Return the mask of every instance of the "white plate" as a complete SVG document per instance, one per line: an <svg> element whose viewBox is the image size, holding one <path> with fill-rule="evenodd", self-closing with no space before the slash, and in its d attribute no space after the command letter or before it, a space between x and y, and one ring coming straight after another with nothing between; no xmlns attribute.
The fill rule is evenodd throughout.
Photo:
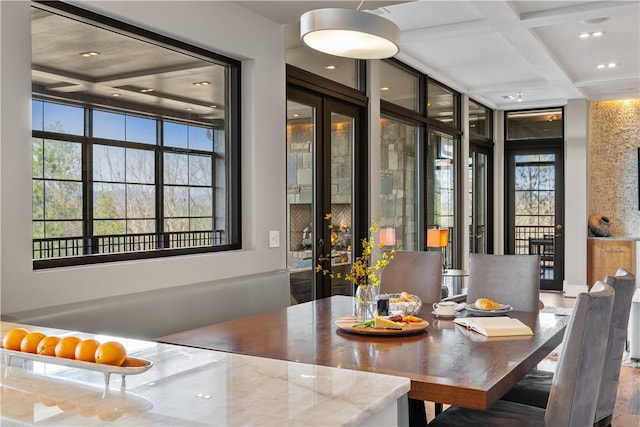
<svg viewBox="0 0 640 427"><path fill-rule="evenodd" d="M465 308L469 313L474 314L485 316L500 316L505 314L513 310L512 306L505 304L501 304L499 308L495 309L485 309L477 308L474 304L470 304Z"/></svg>
<svg viewBox="0 0 640 427"><path fill-rule="evenodd" d="M451 315L441 315L434 311L432 311L432 316L433 314L434 318L446 320L451 320L457 317L458 315L457 311L455 314Z"/></svg>

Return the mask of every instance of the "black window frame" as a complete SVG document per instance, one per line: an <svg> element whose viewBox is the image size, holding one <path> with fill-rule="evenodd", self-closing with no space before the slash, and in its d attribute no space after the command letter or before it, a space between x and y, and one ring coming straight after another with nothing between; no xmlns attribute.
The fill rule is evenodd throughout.
<svg viewBox="0 0 640 427"><path fill-rule="evenodd" d="M37 259L33 260L33 269L42 269L122 261L226 251L241 249L241 167L240 161L241 149L241 86L241 62L235 59L111 18L63 2L33 1L31 6L91 25L194 56L200 57L204 60L227 66L228 102L225 131L227 142L225 152L226 180L225 209L230 212L226 218L228 222L225 228L226 244L162 249L102 254L85 254L77 256ZM94 106L102 110L106 110L102 104L91 102L91 96L61 98L58 93L54 97L43 88L34 86L32 91L34 99L46 99L83 107L86 111ZM91 205L86 199L93 199L92 178L83 170L83 239L92 238L90 219L88 219L87 210ZM94 142L89 142L87 135L73 139L83 143L83 162L91 161L90 148ZM48 139L67 139L69 135L42 131L33 131L32 137ZM158 175L163 173L156 163L156 192L164 190L162 180L158 181ZM157 151L157 147L142 143L126 143L133 145L141 145ZM156 229L156 236L163 234L163 229ZM170 120L176 119L176 115L171 114ZM156 212L163 207L156 205ZM127 113L135 115L135 109ZM212 215L215 216L215 202ZM123 113L122 109L115 112ZM212 190L215 185L212 180Z"/></svg>

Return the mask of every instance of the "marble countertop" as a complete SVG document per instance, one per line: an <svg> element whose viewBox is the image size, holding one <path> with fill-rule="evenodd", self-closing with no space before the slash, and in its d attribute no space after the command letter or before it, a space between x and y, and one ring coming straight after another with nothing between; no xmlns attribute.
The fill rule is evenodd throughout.
<svg viewBox="0 0 640 427"><path fill-rule="evenodd" d="M2 424L66 426L114 425L159 426L193 425L226 426L315 426L360 425L408 393L411 384L406 378L261 358L152 342L87 334L0 322L2 336L11 328L21 326L31 331L43 331L46 335L92 337L101 342L115 339L125 345L128 356L153 361L153 366L145 372L135 375L112 375L107 387L102 372L12 358L9 365L3 356L0 382L2 401L0 412Z"/></svg>

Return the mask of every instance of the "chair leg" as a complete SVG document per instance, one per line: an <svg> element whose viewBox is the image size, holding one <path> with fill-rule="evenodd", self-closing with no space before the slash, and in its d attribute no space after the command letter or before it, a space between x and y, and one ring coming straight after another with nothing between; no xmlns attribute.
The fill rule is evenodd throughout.
<svg viewBox="0 0 640 427"><path fill-rule="evenodd" d="M444 404L435 402L434 405L434 411L436 416L443 412L443 405Z"/></svg>
<svg viewBox="0 0 640 427"><path fill-rule="evenodd" d="M425 403L423 400L419 400L408 398L409 416L409 427L425 427L427 424L426 416Z"/></svg>

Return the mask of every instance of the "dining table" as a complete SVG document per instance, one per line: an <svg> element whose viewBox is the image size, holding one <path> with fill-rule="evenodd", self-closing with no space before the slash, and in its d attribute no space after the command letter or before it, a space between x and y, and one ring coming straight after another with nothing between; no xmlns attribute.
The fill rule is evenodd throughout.
<svg viewBox="0 0 640 427"><path fill-rule="evenodd" d="M352 333L346 328L339 327L340 320L354 315L354 298L347 296L333 296L267 312L209 325L157 338L161 342L289 361L386 374L409 378L411 383L409 394L410 400L428 401L486 410L560 344L569 318L551 313L511 311L506 315L520 320L534 331L532 336L487 337L456 324L450 319L436 319L431 304L423 304L418 316L427 322L429 326L414 333L382 334ZM466 309L458 313L465 317Z"/></svg>

